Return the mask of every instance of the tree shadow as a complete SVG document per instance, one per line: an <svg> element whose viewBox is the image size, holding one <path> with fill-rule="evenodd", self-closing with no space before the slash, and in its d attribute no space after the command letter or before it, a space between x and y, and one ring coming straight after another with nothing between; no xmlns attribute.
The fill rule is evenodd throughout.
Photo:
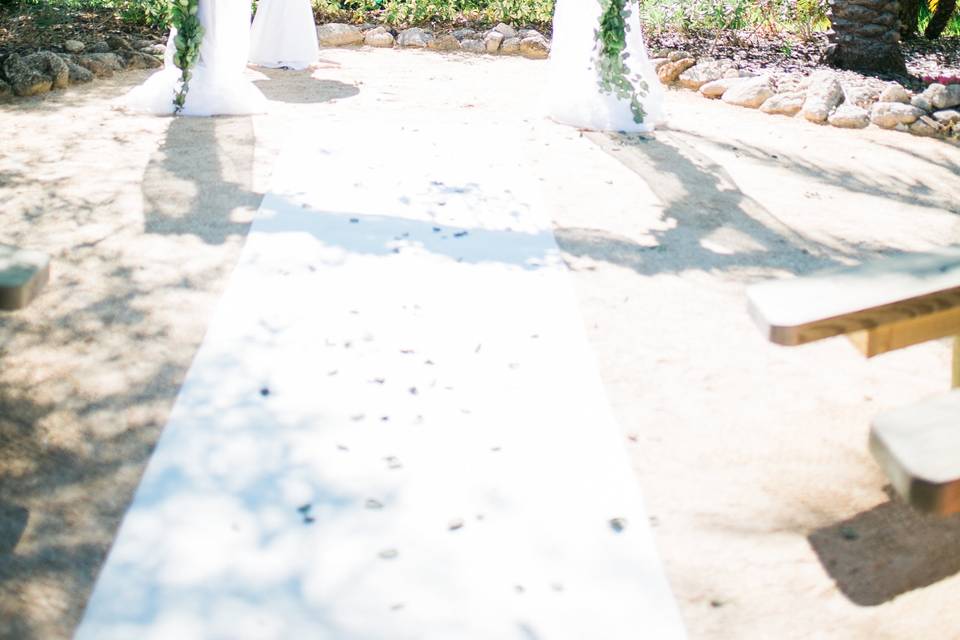
<svg viewBox="0 0 960 640"><path fill-rule="evenodd" d="M880 605L908 592L931 585L960 572L960 516L945 518L920 513L899 500L894 499L846 520L817 529L807 538L822 565L844 595L855 604L868 607Z"/></svg>

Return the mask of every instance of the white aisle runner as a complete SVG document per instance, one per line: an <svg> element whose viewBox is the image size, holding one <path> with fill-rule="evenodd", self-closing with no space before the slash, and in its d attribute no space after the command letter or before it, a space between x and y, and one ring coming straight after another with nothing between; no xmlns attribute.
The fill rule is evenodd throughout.
<svg viewBox="0 0 960 640"><path fill-rule="evenodd" d="M370 135L398 154L374 153L347 134L295 143L279 165L274 192L265 199L233 276L95 590L77 637L83 640L301 639L596 640L683 638L683 630L656 552L644 508L582 328L574 295L544 211L538 210L541 182L524 169L523 158L509 159L487 143L489 132L434 124L419 130L386 125Z"/></svg>

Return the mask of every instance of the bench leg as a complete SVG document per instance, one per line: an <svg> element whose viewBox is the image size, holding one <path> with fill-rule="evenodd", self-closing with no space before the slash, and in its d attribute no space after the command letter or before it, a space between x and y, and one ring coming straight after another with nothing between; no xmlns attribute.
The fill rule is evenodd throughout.
<svg viewBox="0 0 960 640"><path fill-rule="evenodd" d="M960 387L960 335L954 337L953 355L952 364L952 388L956 389Z"/></svg>

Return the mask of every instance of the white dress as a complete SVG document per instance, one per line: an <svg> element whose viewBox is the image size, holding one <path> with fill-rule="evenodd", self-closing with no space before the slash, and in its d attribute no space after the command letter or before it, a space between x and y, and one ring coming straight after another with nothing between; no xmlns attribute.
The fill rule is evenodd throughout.
<svg viewBox="0 0 960 640"><path fill-rule="evenodd" d="M642 101L646 115L643 123L636 123L628 101L600 91L597 64L599 47L595 37L600 25L601 5L597 0L557 0L554 20L554 36L550 57L550 80L548 113L555 121L580 128L605 131L643 132L651 131L665 120L664 101L664 90L650 62L643 39L636 0L630 0L631 14L627 22L627 66L633 74L637 74L648 84L648 94Z"/></svg>
<svg viewBox="0 0 960 640"><path fill-rule="evenodd" d="M251 31L250 62L258 66L276 68L305 69L316 63L319 57L318 37L310 0L259 0L257 11Z"/></svg>
<svg viewBox="0 0 960 640"><path fill-rule="evenodd" d="M260 90L245 76L249 47L249 37L251 10L250 3L242 0L200 0L198 16L204 32L199 59L193 71L183 114L190 116L243 115L266 112L268 101ZM152 76L143 84L129 92L120 102L120 106L128 110L168 116L174 112L173 101L181 73L173 64L175 30L172 30L168 43L164 69Z"/></svg>

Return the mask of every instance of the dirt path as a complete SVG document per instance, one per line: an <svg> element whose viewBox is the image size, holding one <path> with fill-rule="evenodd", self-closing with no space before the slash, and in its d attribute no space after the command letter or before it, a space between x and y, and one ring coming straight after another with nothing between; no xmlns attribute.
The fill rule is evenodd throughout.
<svg viewBox="0 0 960 640"><path fill-rule="evenodd" d="M951 638L960 632L960 616L950 604L960 596L960 521L926 521L890 502L865 448L868 419L882 408L901 405L948 386L948 348L936 343L866 361L840 340L789 351L765 344L744 311L743 287L754 280L958 241L960 151L944 143L878 131L840 132L704 101L688 94L670 94L673 127L647 140L588 137L542 122L537 111L545 66L536 62L384 51L336 50L316 75L274 73L260 83L277 108L265 117L177 121L118 114L107 109L112 98L144 77L135 74L52 97L0 107L1 240L48 251L55 257L55 281L28 311L0 317L0 638L69 637L228 275L268 181L276 152L305 118L355 122L358 143L373 153L401 153L364 136L363 122L388 109L417 115L470 108L485 125L520 118L529 121L531 139L556 136L580 154L530 159L530 170L551 181L556 232L580 287L581 308L657 530L667 571L693 638ZM506 153L523 153L523 140L490 139ZM596 198L596 185L609 183L609 197ZM605 153L620 160L617 166L594 161Z"/></svg>

